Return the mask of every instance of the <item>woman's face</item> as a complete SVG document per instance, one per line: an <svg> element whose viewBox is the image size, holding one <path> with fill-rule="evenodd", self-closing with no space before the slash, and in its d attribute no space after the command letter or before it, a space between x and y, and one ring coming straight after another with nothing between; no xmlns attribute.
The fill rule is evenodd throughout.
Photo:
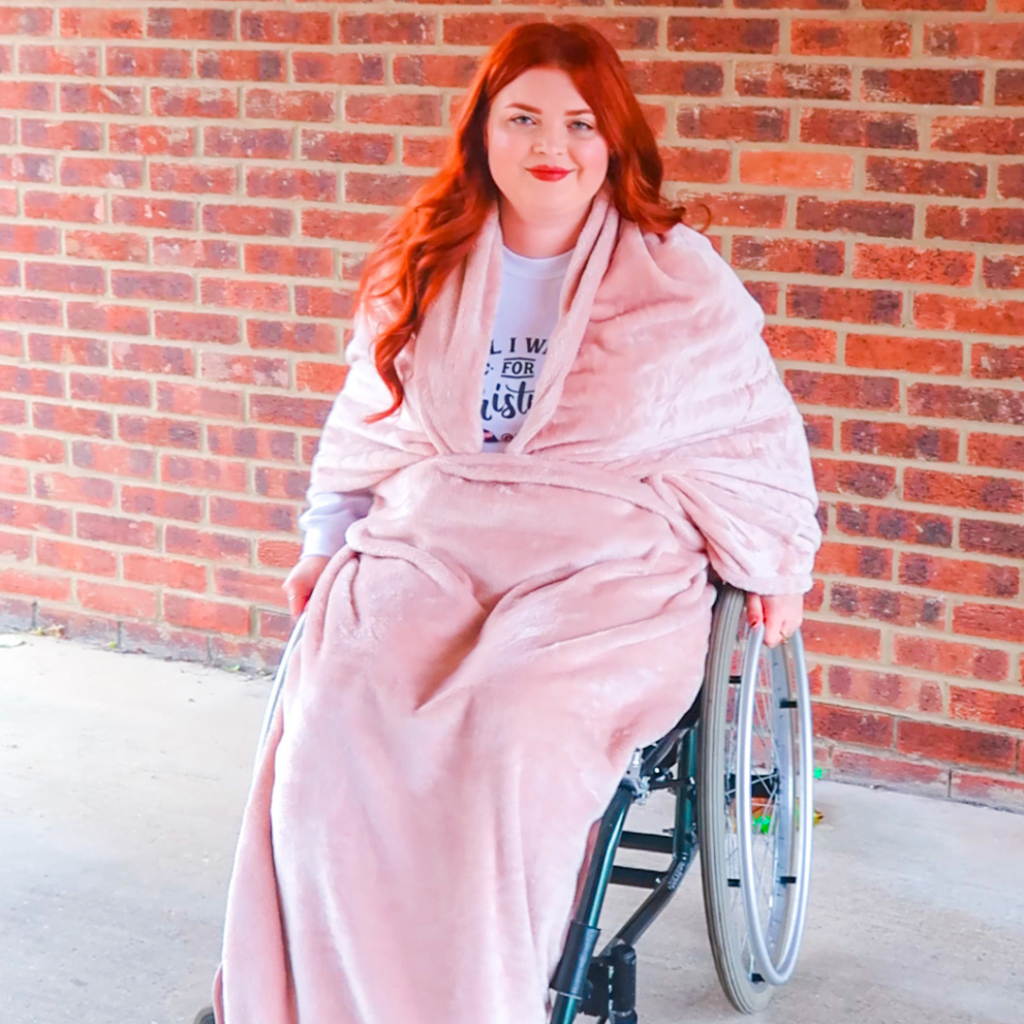
<svg viewBox="0 0 1024 1024"><path fill-rule="evenodd" d="M527 221L581 217L606 179L609 155L607 143L597 130L595 116L567 73L556 68L530 68L500 91L492 103L488 117L486 135L489 169L498 189L520 217Z"/></svg>

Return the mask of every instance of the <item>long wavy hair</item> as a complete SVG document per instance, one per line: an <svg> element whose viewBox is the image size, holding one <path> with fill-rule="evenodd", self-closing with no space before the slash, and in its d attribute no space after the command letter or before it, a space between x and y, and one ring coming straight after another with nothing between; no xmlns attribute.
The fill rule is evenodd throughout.
<svg viewBox="0 0 1024 1024"><path fill-rule="evenodd" d="M637 223L642 230L662 234L682 219L684 211L662 197L663 167L655 138L631 89L624 68L614 48L598 31L582 24L554 24L543 22L516 26L499 41L479 66L459 111L458 121L441 169L414 194L367 260L357 301L360 306L380 300L387 313L387 324L375 338L373 360L394 401L388 410L367 417L368 423L388 417L401 407L405 392L394 362L400 352L414 339L424 316L447 278L467 255L499 193L488 168L485 130L490 107L497 93L524 72L534 67L555 68L567 73L595 115L596 126L609 148L607 180L610 198L622 217Z"/></svg>

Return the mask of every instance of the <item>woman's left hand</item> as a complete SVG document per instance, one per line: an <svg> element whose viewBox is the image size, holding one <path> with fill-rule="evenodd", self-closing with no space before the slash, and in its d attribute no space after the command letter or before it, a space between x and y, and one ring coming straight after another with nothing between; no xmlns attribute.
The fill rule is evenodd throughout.
<svg viewBox="0 0 1024 1024"><path fill-rule="evenodd" d="M765 630L764 641L767 646L773 647L781 641L789 638L801 626L803 615L803 594L759 595L750 593L747 598L747 608L748 620L752 629L764 622Z"/></svg>

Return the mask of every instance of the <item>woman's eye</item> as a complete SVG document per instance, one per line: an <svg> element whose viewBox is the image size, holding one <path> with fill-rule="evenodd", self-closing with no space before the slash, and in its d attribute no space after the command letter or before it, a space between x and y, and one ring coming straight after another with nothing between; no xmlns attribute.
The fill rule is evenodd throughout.
<svg viewBox="0 0 1024 1024"><path fill-rule="evenodd" d="M532 118L525 114L521 114L516 116L511 119L512 123L520 124L525 123L532 123Z"/></svg>
<svg viewBox="0 0 1024 1024"><path fill-rule="evenodd" d="M574 121L570 126L576 129L581 129L586 131L590 131L594 130L594 126L586 122L582 121Z"/></svg>

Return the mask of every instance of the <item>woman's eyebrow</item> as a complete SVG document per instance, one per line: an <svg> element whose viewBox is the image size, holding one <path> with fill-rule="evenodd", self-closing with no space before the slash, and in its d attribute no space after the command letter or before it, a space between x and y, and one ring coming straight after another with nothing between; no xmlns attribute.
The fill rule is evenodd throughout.
<svg viewBox="0 0 1024 1024"><path fill-rule="evenodd" d="M530 113L541 114L541 110L527 104L517 102L513 102L508 105L521 109ZM566 116L572 116L584 114L593 114L589 108L582 108L584 109L564 111Z"/></svg>

